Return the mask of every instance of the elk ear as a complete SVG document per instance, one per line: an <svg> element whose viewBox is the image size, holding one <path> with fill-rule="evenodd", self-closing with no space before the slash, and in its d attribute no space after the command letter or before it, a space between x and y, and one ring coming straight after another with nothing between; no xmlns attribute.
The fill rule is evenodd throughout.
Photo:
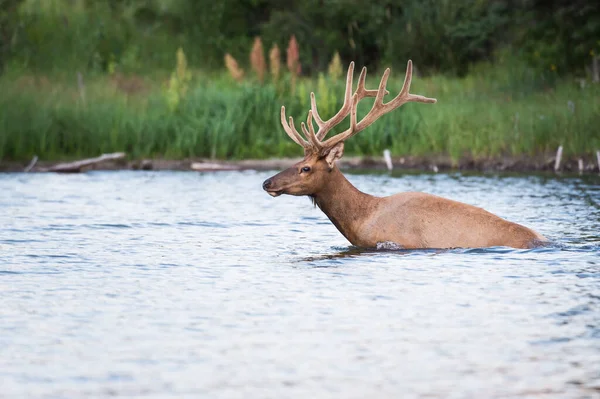
<svg viewBox="0 0 600 399"><path fill-rule="evenodd" d="M335 162L342 157L344 148L344 143L340 142L330 149L326 155L325 156L326 161L330 169L334 166Z"/></svg>

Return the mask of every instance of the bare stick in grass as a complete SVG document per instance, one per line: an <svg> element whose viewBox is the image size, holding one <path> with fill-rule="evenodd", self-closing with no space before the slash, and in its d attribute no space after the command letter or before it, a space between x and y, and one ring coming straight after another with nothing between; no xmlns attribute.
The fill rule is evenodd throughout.
<svg viewBox="0 0 600 399"><path fill-rule="evenodd" d="M391 172L393 170L393 166L391 157L390 150L389 149L385 149L383 152L384 159L388 170Z"/></svg>
<svg viewBox="0 0 600 399"><path fill-rule="evenodd" d="M32 159L29 164L28 164L24 170L25 173L27 173L31 171L36 164L38 160L38 156L36 155L34 155Z"/></svg>
<svg viewBox="0 0 600 399"><path fill-rule="evenodd" d="M557 150L554 168L554 171L557 172L559 171L560 167L561 160L563 151L563 145L559 146Z"/></svg>

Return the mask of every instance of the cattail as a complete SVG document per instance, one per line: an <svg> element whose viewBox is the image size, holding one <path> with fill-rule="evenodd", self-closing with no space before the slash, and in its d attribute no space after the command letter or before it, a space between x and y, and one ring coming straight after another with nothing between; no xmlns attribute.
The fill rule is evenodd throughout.
<svg viewBox="0 0 600 399"><path fill-rule="evenodd" d="M244 74L244 70L240 68L239 67L235 59L228 53L226 53L224 58L226 67L229 71L231 75L236 81L240 82L243 80Z"/></svg>
<svg viewBox="0 0 600 399"><path fill-rule="evenodd" d="M329 77L335 80L337 80L342 76L343 72L341 59L339 53L336 51L331 62L330 63L328 67L328 71Z"/></svg>
<svg viewBox="0 0 600 399"><path fill-rule="evenodd" d="M274 44L269 53L270 69L273 81L277 82L279 78L281 66L280 55L280 51L277 45L278 44Z"/></svg>
<svg viewBox="0 0 600 399"><path fill-rule="evenodd" d="M287 64L288 68L292 75L298 75L300 71L299 54L299 50L297 41L294 35L291 36L287 50Z"/></svg>
<svg viewBox="0 0 600 399"><path fill-rule="evenodd" d="M266 62L264 57L264 53L262 43L260 37L256 37L250 54L250 62L252 67L258 78L259 82L263 82L266 69Z"/></svg>
<svg viewBox="0 0 600 399"><path fill-rule="evenodd" d="M299 53L298 44L294 35L292 35L287 50L287 65L289 70L291 74L291 80L292 92L295 93L296 81L296 77L300 74L301 70L299 59Z"/></svg>

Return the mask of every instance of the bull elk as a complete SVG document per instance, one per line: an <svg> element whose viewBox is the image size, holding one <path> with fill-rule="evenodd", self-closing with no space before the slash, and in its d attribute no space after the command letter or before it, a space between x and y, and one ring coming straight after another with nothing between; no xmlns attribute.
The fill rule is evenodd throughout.
<svg viewBox="0 0 600 399"><path fill-rule="evenodd" d="M296 130L292 116L286 122L285 107L281 107L281 122L285 131L293 141L304 148L304 157L302 161L266 180L262 188L274 197L284 194L299 196L310 196L314 202L328 217L342 234L354 245L361 247L376 247L378 243L394 243L404 248L444 248L505 246L517 248L529 248L547 241L544 237L531 229L503 219L478 207L429 194L418 192L405 192L386 197L377 197L361 192L348 181L336 166L336 161L342 157L345 141L374 123L378 118L408 102L435 103L435 99L409 93L412 76L412 63L409 59L403 86L399 94L388 103L383 102L390 70L386 68L377 90L365 89L366 68L362 69L356 90L352 95L354 63L350 64L347 75L344 103L340 110L328 120L323 120L317 110L315 95L311 92L311 108L308 112L306 123L300 123L305 138ZM365 97L375 97L372 108L362 120L357 121L357 104ZM351 125L344 132L324 140L327 134L349 115ZM313 120L319 128L315 133Z"/></svg>

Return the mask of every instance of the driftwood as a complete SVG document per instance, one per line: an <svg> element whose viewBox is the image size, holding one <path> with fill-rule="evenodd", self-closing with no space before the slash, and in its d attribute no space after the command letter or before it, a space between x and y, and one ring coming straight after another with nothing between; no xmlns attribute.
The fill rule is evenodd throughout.
<svg viewBox="0 0 600 399"><path fill-rule="evenodd" d="M221 163L199 162L192 162L190 168L195 171L218 171L237 170L241 170L242 168L236 165L227 164Z"/></svg>
<svg viewBox="0 0 600 399"><path fill-rule="evenodd" d="M531 172L536 171L553 172L556 160L555 153L546 153L533 156L519 156L480 158L464 157L456 161L445 155L435 155L426 157L405 155L392 158L395 169L403 170L444 171L479 171L484 172L501 171ZM285 169L300 161L300 157L260 160L227 160L193 159L170 160L158 158L154 159L136 160L100 163L89 165L98 170L170 170L187 171L191 170L202 171L250 170L273 171ZM361 169L372 170L379 170L386 169L385 159L381 157L354 157L342 158L338 164L341 170ZM563 155L559 170L566 173L577 173L579 169L579 157L567 157ZM584 163L583 174L599 173L600 161L600 150L594 150L594 160L583 158ZM0 161L0 172L23 172L26 165L19 161ZM30 170L34 172L48 172L56 164L39 160ZM75 168L72 172L82 171ZM105 157L102 161L109 160Z"/></svg>
<svg viewBox="0 0 600 399"><path fill-rule="evenodd" d="M120 160L125 158L126 154L122 152L117 153L104 154L98 157L80 160L78 161L57 164L48 168L39 169L39 171L44 172L74 173L80 172L83 168L98 164L105 162L110 161Z"/></svg>

